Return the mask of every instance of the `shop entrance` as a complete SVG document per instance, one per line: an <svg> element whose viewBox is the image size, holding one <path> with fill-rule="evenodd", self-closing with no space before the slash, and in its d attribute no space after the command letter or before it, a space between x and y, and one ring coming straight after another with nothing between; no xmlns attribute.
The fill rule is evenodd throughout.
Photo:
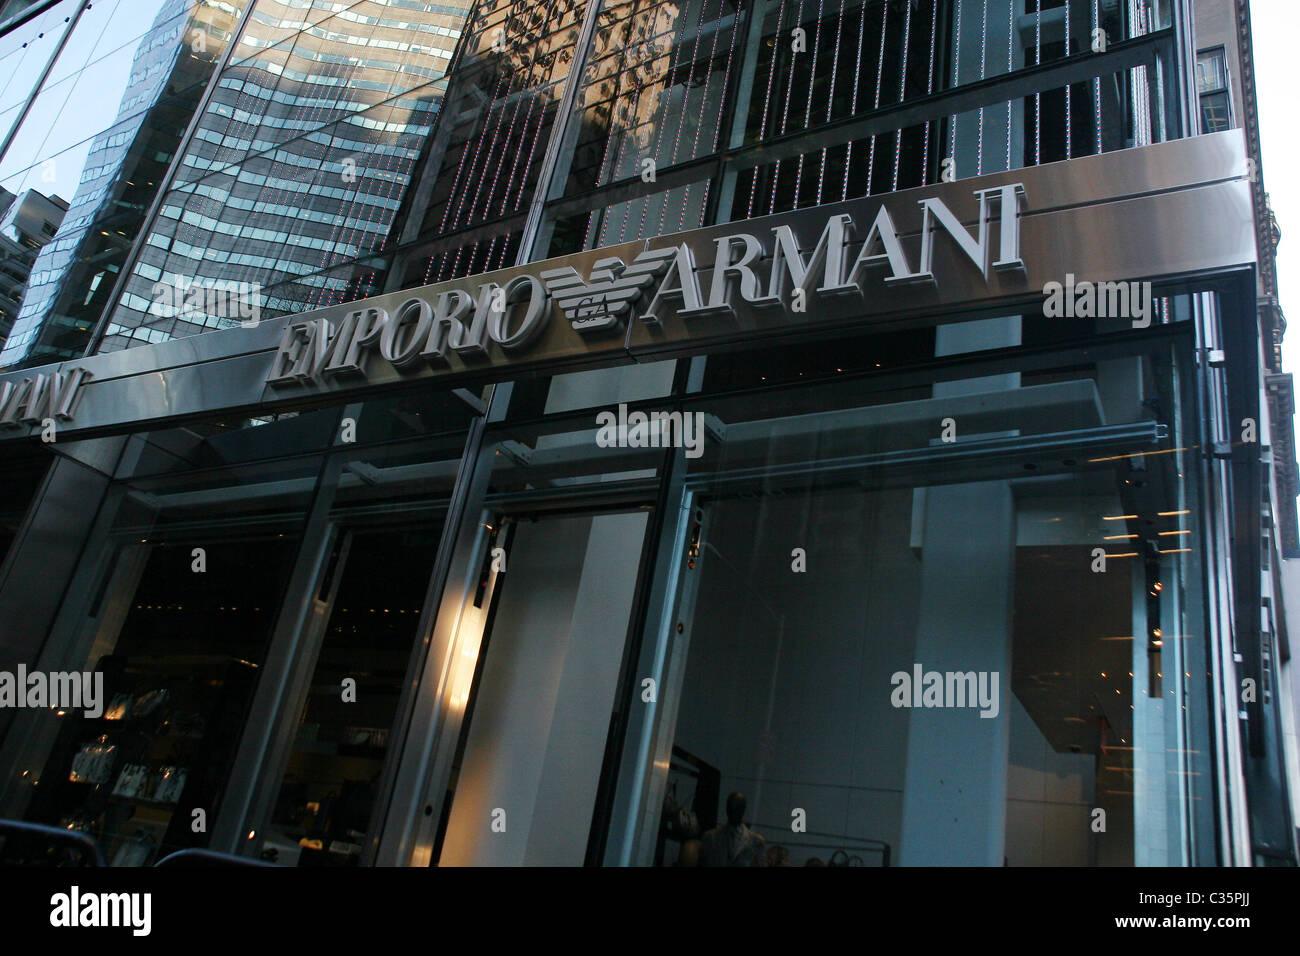
<svg viewBox="0 0 1300 956"><path fill-rule="evenodd" d="M309 627L321 629L306 641L318 647L308 686L266 832L262 855L280 864L308 866L358 865L383 818L380 793L391 741L442 528L441 521L403 521L400 526L342 529L319 589L318 608Z"/></svg>

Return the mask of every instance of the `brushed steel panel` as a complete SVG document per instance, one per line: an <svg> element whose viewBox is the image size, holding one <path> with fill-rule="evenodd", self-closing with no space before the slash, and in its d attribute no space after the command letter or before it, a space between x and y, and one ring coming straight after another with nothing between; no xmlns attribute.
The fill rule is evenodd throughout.
<svg viewBox="0 0 1300 956"><path fill-rule="evenodd" d="M310 399L371 395L415 381L451 385L466 379L506 380L527 372L599 366L734 346L772 334L789 335L944 321L973 310L1034 301L1046 283L1063 281L1069 272L1084 281L1129 281L1188 276L1230 268L1246 268L1255 262L1253 211L1244 138L1239 130L946 183L618 245L261 322L257 327L230 329L28 370L0 373L0 382L80 365L92 373L70 422L60 424L59 436L90 430L124 430L191 416L255 409L265 413ZM701 264L712 261L715 239L744 232L766 239L774 226L789 225L806 256L830 217L846 212L855 219L859 241L882 204L889 209L914 268L922 222L920 200L939 197L969 229L979 217L975 190L1022 182L1027 196L1021 219L1022 272L990 272L987 281L943 234L935 236L933 269L938 285L885 285L879 273L868 276L862 293L829 298L810 294L808 312L756 308L737 300L734 317L683 317L667 313L658 331L632 318L625 333L586 338L574 331L553 298L548 301L544 330L527 352L508 354L490 342L488 359L476 362L452 353L448 367L400 372L372 354L367 378L332 380L321 385L270 388L265 381L285 325L321 316L336 320L356 309L377 305L390 311L417 292L427 300L453 288L474 292L479 285L568 266L586 278L597 260L615 255L628 264L642 251L687 244ZM0 428L0 439L36 434L39 428ZM696 271L706 291L712 272L705 264ZM761 261L754 266L761 278L767 269Z"/></svg>
<svg viewBox="0 0 1300 956"><path fill-rule="evenodd" d="M1162 194L1151 193L1119 202L1066 207L1046 212L1032 212L1022 218L1021 239L1026 269L1015 273L990 270L987 282L953 244L936 237L932 267L939 284L889 286L878 275L868 280L863 294L826 297L809 294L807 312L758 308L737 301L734 316L665 317L660 331L638 323L629 333L629 350L635 355L689 354L732 343L737 339L802 329L842 328L863 331L870 325L923 315L936 321L952 320L952 314L978 305L1011 304L1040 296L1046 282L1064 282L1068 273L1087 281L1138 281L1251 265L1256 259L1250 184L1243 179ZM793 225L805 252L814 244L821 218ZM915 266L919 207L902 240ZM730 231L713 229L704 240L692 236L688 242L702 255L706 244ZM952 211L977 216L977 204L970 195L965 203L954 201ZM713 269L697 269L701 285L707 289ZM898 218L906 221L913 214L904 209Z"/></svg>

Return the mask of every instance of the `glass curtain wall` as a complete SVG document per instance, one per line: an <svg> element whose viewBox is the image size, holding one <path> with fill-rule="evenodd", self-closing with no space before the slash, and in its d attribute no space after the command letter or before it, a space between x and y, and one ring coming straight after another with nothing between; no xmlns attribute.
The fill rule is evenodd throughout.
<svg viewBox="0 0 1300 956"><path fill-rule="evenodd" d="M227 794L242 729L257 687L287 585L297 559L319 459L263 462L247 460L260 442L243 442L249 423L221 422L133 441L124 467L131 478L116 487L86 550L73 594L43 652L42 665L52 670L93 670L103 681L101 713L33 711L21 713L4 742L5 766L16 770L3 788L4 816L85 832L97 841L111 865L149 865L176 849L206 846ZM317 422L297 419L256 427L314 443L323 436Z"/></svg>
<svg viewBox="0 0 1300 956"><path fill-rule="evenodd" d="M1018 313L889 335L531 379L501 389L483 447L488 489L454 531L465 600L436 614L450 635L432 775L417 814L416 863L593 862L680 865L714 861L729 793L742 792L753 864L1177 864L1214 858L1200 508L1191 468L1189 307L1169 298L1143 336L1099 324L1062 330ZM582 50L583 7L558 2L477 9L455 74L434 78L385 3L312 13L262 3L220 78L109 329L108 349L231 325L231 317L160 315L150 300L153 282L248 281L268 312L294 311L505 265L516 259L531 203L545 205L534 257L1155 141L1167 135L1158 72L1142 66L953 113L903 110L962 87L1082 55L1100 28L1116 43L1168 26L1159 4L1016 0L840 4L606 4ZM243 630L237 660L284 675L293 691L275 701L252 684L239 691L234 751L214 749L248 812L223 813L222 795L196 790L221 822L223 841L306 865L374 860L411 702L399 658L414 629L400 611L434 612L418 591L458 464L451 437L435 451L419 443L457 416L408 396L360 418L364 442L394 442L380 454L357 448L273 463L232 461L215 485L183 488L283 509L285 528L233 511L230 540L168 508L158 537L150 521L110 526L114 546L147 548L114 567L133 581L86 593L124 595L114 621L76 622L80 662L127 653L124 714L167 682L133 663L171 636L148 626L165 551L296 534L298 563L270 592L312 597ZM34 783L8 782L12 811L108 833L125 862L151 834L137 805L182 758L142 748L121 794L124 743L44 714L37 768L64 794L36 799ZM702 454L600 441L596 413L619 401L696 422ZM181 436L142 449L167 461L122 494L153 508L196 459ZM406 556L388 603L400 621L354 622L373 562L385 551ZM340 713L344 658L362 662L367 706ZM575 109L558 154L546 157L570 78ZM399 278L384 275L396 231L416 236ZM173 716L147 711L133 734L168 737ZM406 539L391 524L425 489L428 496ZM240 428L241 444L293 427L292 420ZM429 169L407 221L401 206L421 160ZM339 49L354 34L378 62L352 63ZM183 799L152 839L174 845ZM511 820L509 840L489 840L497 808Z"/></svg>
<svg viewBox="0 0 1300 956"><path fill-rule="evenodd" d="M378 803L378 789L409 658L421 621L420 614L440 536L441 524L415 520L409 513L400 524L379 528L364 527L347 534L339 544L333 581L326 592L332 606L309 691L273 812L266 841L267 856L278 863L304 865L357 864ZM354 696L341 691L349 679L355 683Z"/></svg>
<svg viewBox="0 0 1300 956"><path fill-rule="evenodd" d="M687 449L602 440L598 405L548 412L518 390L506 420L488 426L480 462L490 470L479 516L461 523L456 549L465 580L450 580L444 605L446 710L429 752L436 754L411 859L441 865L593 863L690 866L717 863L716 828L727 821L729 794L743 794L753 865L1189 865L1216 861L1203 493L1196 476L1197 420L1189 299L1161 296L1162 314L1153 331L1135 336L1123 320L1084 320L1070 326L1025 318L1022 342L949 361L933 357L945 327L707 356L673 382L670 397L630 402L629 412L682 417L696 438Z"/></svg>
<svg viewBox="0 0 1300 956"><path fill-rule="evenodd" d="M109 0L59 4L0 39L0 71L4 73L0 120L0 189L18 205L31 195L47 197L65 210L53 234L40 236L40 250L33 260L8 265L19 281L14 298L21 303L0 357L0 366L44 364L82 354L108 299L217 61L225 49L243 4L149 0L143 3Z"/></svg>
<svg viewBox="0 0 1300 956"><path fill-rule="evenodd" d="M261 418L198 422L184 428L132 436L53 630L33 668L94 672L103 681L102 712L23 710L3 742L0 815L86 832L97 841L112 865L149 865L178 848L203 847L245 851L283 864L356 865L370 855L391 796L391 741L410 716L408 669L420 660L425 606L451 491L459 474L472 408L448 393L420 392L357 405ZM339 442L345 426L355 441Z"/></svg>
<svg viewBox="0 0 1300 956"><path fill-rule="evenodd" d="M579 100L573 154L564 188L565 194L585 192L621 180L656 175L658 170L716 152L725 142L725 124L747 11L726 0L696 0L686 3L610 3L603 6ZM710 183L706 180L592 212L578 248L592 248L699 227L703 224Z"/></svg>
<svg viewBox="0 0 1300 956"><path fill-rule="evenodd" d="M1056 340L1058 348L996 361L1000 372L1014 367L1019 387L1006 391L979 357L939 370L923 363L935 331L710 357L700 392L670 407L646 402L640 409L700 414L709 424L702 456L680 459L682 498L677 522L665 528L654 589L666 602L649 610L637 673L657 681L657 701L632 709L603 860L632 865L720 865L708 831L727 822L727 795L743 794L742 822L757 836L731 865L1186 865L1216 861L1211 741L1212 702L1203 586L1207 543L1195 466L1196 423L1189 327L1184 323L1139 343L1121 334ZM1170 304L1170 315L1189 315L1184 301Z"/></svg>
<svg viewBox="0 0 1300 956"><path fill-rule="evenodd" d="M638 676L656 675L660 697L653 708L620 685L605 764L585 858L590 862L690 864L701 859L700 836L723 819L729 790L746 793L745 820L768 839L774 863L960 861L992 865L1202 863L1215 857L1209 772L1209 716L1199 550L1180 547L1198 492L1185 478L1188 394L1189 353L1170 341L1135 358L1119 332L1102 354L1087 331L1063 331L1014 314L860 341L528 379L511 386L496 469L560 448L576 459L620 454L595 442L595 414L621 401L647 411L697 410L709 424L708 453L668 487L669 508L698 518L663 529L654 577L638 587L668 602L648 608ZM1168 29L1167 4L987 0L855 4L604 4L546 201L534 258L1141 144L1180 134L1164 120L1168 72L1133 67L949 113L942 96ZM997 714L895 708L889 678L918 664L945 673L999 676ZM1012 756L953 772L972 796L949 833L923 829L953 793L927 774L949 768L951 734L969 734L970 754ZM951 461L943 459L939 409L973 402L986 410ZM487 827L482 815L461 816L453 786L441 822L415 859L473 862L473 854L448 857L448 822ZM967 597L986 612L977 659L961 659L964 622L943 617ZM984 373L982 352L1048 346L1058 351ZM690 383L734 398L663 405ZM417 250L402 281L409 286L458 272L429 273ZM983 564L989 579L960 583L961 599L942 582ZM1187 305L1160 302L1158 324L1187 320ZM982 536L998 549L996 562L961 550ZM812 588L807 541L816 541L824 576ZM1151 619L1181 636L1171 648L1150 637ZM792 839L791 818L812 806L818 819ZM828 695L826 687L855 670L861 683ZM492 656L471 642L465 652L490 669ZM882 536L881 551L859 541L864 528ZM461 737L452 778L464 768L466 738ZM1092 571L1099 547L1109 571ZM862 749L845 767L834 757Z"/></svg>
<svg viewBox="0 0 1300 956"><path fill-rule="evenodd" d="M7 454L3 469L3 476L0 481L5 489L5 495L0 507L0 568L4 563L5 557L19 534L28 511L36 499L37 493L50 465L50 458L42 451L24 455Z"/></svg>
<svg viewBox="0 0 1300 956"><path fill-rule="evenodd" d="M579 865L590 861L590 836L607 825L601 810L611 786L609 749L627 718L634 679L634 636L644 600L642 591L660 516L656 498L666 459L663 449L625 448L592 455L596 428L585 410L546 419L498 424L484 440L477 467L483 471L482 492L456 531L455 554L437 615L436 654L425 674L435 718L406 746L411 788L401 799L408 807L409 845L401 862L419 865Z"/></svg>
<svg viewBox="0 0 1300 956"><path fill-rule="evenodd" d="M951 114L922 107L953 91L1031 68L1059 63L1168 28L1168 7L1142 0L1119 4L1068 0L933 0L815 4L793 0L733 4L609 3L603 5L549 203L538 258L932 183L1155 142L1175 133L1164 126L1157 75L1144 66ZM892 125L890 118L931 113L923 122ZM721 167L709 159L729 150Z"/></svg>
<svg viewBox="0 0 1300 956"><path fill-rule="evenodd" d="M432 153L445 149L420 237L404 253L397 285L409 288L514 262L528 207L525 186L546 147L530 91L543 90L548 112L561 97L564 75L574 76L573 105L556 148L553 173L534 198L545 206L528 256L534 260L731 221L1158 141L1179 131L1165 127L1162 104L1170 92L1170 71L1135 67L1113 72L1099 66L1094 78L1007 99L988 92L988 105L951 114L937 100L978 84L1075 59L1086 65L1094 50L1169 30L1168 6L1139 0L1119 4L1068 0L922 0L902 4L875 0L829 5L780 0L749 2L601 3L590 40L578 51L580 11L564 8L525 57L509 44L548 6L500 7L474 20L481 24L450 83L459 125L438 130ZM653 366L556 376L562 392L549 399L545 382L516 385L534 398L530 408L559 411L616 398L634 399L666 394L672 368ZM561 64L585 55L581 71L552 66L553 53ZM1164 47L1154 46L1151 57L1168 68ZM483 197L499 195L502 205L478 208ZM902 125L891 118L905 114L928 117Z"/></svg>
<svg viewBox="0 0 1300 956"><path fill-rule="evenodd" d="M302 311L381 292L385 266L382 259L366 258L384 248L445 91L445 74L469 8L454 3L421 5L364 0L339 11L336 4L316 3L305 14L299 5L261 0L253 11L231 59L222 72L109 323L102 352L237 325L241 319L154 300L156 282L184 289L194 284L233 283L266 316Z"/></svg>
<svg viewBox="0 0 1300 956"><path fill-rule="evenodd" d="M365 0L348 5L256 3L207 103L116 302L110 302L130 246L243 7L203 2L158 4L148 30L137 17L111 17L112 4L64 1L0 38L0 63L8 76L0 117L9 117L12 140L0 161L0 185L15 195L32 188L73 206L41 264L14 263L33 277L2 362L33 364L78 353L99 324L104 351L230 326L245 319L158 292L228 282L259 316L294 312L489 269L515 261L532 199L547 203L537 244L523 255L539 257L1006 168L1152 142L1170 135L1160 103L1169 83L1167 63L1132 68L955 114L890 125L890 116L971 84L1079 57L1101 47L1168 30L1168 5L1148 0L929 0L818 5L792 0L601 4L589 42L579 45L586 6L565 0L522 4L408 5ZM118 116L99 138L84 134L88 114ZM387 275L400 234L403 263L396 277ZM558 115L572 76L573 110ZM53 69L35 92L34 67ZM450 96L448 122L435 121Z"/></svg>
<svg viewBox="0 0 1300 956"><path fill-rule="evenodd" d="M572 0L540 0L534 3L483 2L476 7L470 21L472 31L462 48L450 96L455 107L440 131L434 155L438 162L428 205L419 214L418 234L421 238L468 232L461 241L441 242L432 254L413 253L405 274L404 286L416 286L513 265L518 255L523 218L546 161L565 88L583 53L578 46L586 4Z"/></svg>
<svg viewBox="0 0 1300 956"><path fill-rule="evenodd" d="M465 701L466 711L432 858L441 866L496 865L577 866L585 861L611 719L618 705L619 677L638 576L638 561L651 515L648 508L590 513L565 513L505 518L509 533L496 539L507 547L509 573L497 577L487 628L478 649L476 670ZM493 828L494 815L506 826Z"/></svg>

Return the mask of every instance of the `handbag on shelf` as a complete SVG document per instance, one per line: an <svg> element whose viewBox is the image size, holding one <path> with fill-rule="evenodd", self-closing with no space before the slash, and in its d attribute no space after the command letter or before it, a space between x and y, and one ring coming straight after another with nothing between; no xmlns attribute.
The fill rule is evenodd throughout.
<svg viewBox="0 0 1300 956"><path fill-rule="evenodd" d="M679 805L676 798L676 781L673 781L665 794L662 815L662 825L667 836L673 839L683 841L696 838L701 834L697 815L693 810Z"/></svg>

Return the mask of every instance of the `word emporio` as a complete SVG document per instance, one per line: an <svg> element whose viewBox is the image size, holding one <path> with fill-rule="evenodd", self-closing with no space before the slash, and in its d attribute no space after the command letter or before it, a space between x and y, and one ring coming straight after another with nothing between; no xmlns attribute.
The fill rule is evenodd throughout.
<svg viewBox="0 0 1300 956"><path fill-rule="evenodd" d="M912 672L895 672L891 677L892 686L891 703L894 708L955 708L980 707L980 718L996 718L999 712L999 672L953 672L923 671L923 665L916 663Z"/></svg>
<svg viewBox="0 0 1300 956"><path fill-rule="evenodd" d="M1131 319L1133 328L1148 328L1152 318L1152 284L1148 282L1104 282L1076 281L1074 274L1067 274L1065 283L1049 282L1044 287L1044 315L1049 318L1112 318Z"/></svg>
<svg viewBox="0 0 1300 956"><path fill-rule="evenodd" d="M694 459L703 455L705 420L703 412L628 412L626 404L620 403L617 414L608 410L598 413L596 420L599 427L595 443L600 447L656 448L681 447L685 449L685 457Z"/></svg>
<svg viewBox="0 0 1300 956"><path fill-rule="evenodd" d="M16 674L0 670L0 707L35 708L53 708L61 710L83 710L88 718L99 718L103 712L103 672L59 672L27 671L25 665L19 663Z"/></svg>
<svg viewBox="0 0 1300 956"><path fill-rule="evenodd" d="M218 280L199 282L191 280L175 284L158 281L152 287L152 301L149 311L151 315L193 320L199 317L239 320L244 327L256 327L260 320L260 302L261 284Z"/></svg>
<svg viewBox="0 0 1300 956"><path fill-rule="evenodd" d="M73 885L68 893L57 893L51 896L50 925L56 927L130 927L134 936L148 936L151 931L151 894L147 892L121 893L81 893L78 886Z"/></svg>

